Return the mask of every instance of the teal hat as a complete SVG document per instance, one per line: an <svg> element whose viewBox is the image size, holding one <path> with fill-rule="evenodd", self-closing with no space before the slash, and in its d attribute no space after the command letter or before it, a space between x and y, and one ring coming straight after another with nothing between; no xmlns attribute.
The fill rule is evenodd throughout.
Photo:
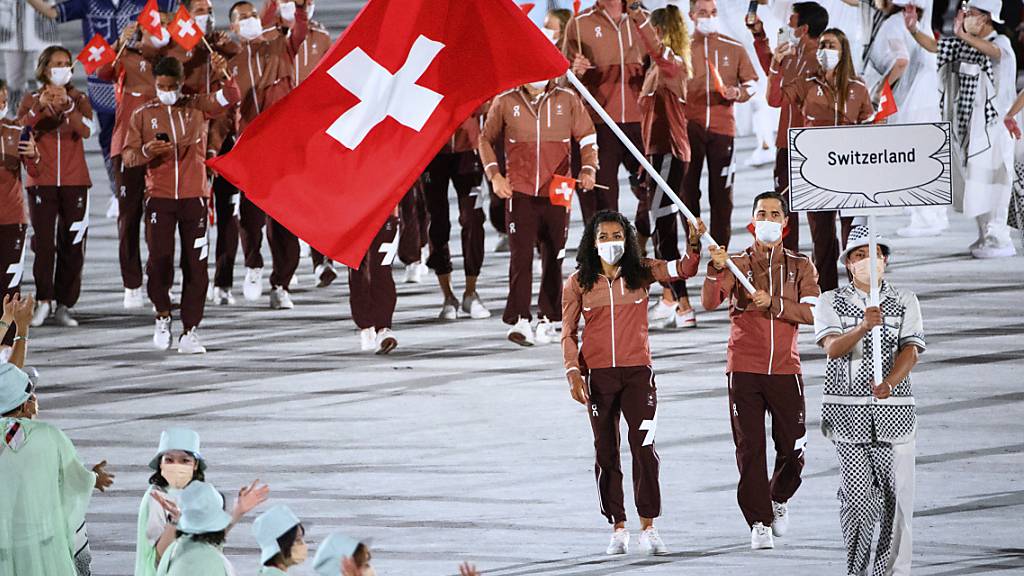
<svg viewBox="0 0 1024 576"><path fill-rule="evenodd" d="M28 400L31 395L29 391L30 380L27 374L12 364L4 363L0 365L0 415L16 409Z"/></svg>
<svg viewBox="0 0 1024 576"><path fill-rule="evenodd" d="M341 562L343 557L352 557L361 542L335 531L327 536L318 548L313 561L313 568L320 576L339 576Z"/></svg>
<svg viewBox="0 0 1024 576"><path fill-rule="evenodd" d="M161 434L160 443L157 453L150 462L149 467L154 470L159 471L161 458L166 452L175 451L182 451L190 453L197 459L199 471L205 471L206 464L200 453L200 438L198 433L188 428L175 427L164 430Z"/></svg>
<svg viewBox="0 0 1024 576"><path fill-rule="evenodd" d="M227 528L231 521L231 517L224 509L224 498L211 484L200 481L193 481L181 492L179 505L181 513L177 529L186 534L198 534L218 532Z"/></svg>
<svg viewBox="0 0 1024 576"><path fill-rule="evenodd" d="M278 544L277 539L302 522L286 505L276 505L257 517L252 526L252 532L261 550L260 564L264 564L276 555L282 552Z"/></svg>

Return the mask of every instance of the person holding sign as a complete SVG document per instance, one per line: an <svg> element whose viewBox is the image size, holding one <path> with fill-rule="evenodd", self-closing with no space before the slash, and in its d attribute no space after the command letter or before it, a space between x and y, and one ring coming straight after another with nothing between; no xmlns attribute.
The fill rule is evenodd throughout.
<svg viewBox="0 0 1024 576"><path fill-rule="evenodd" d="M847 547L847 574L867 573L875 525L881 524L875 552L875 574L910 574L911 546L911 521L913 512L916 417L910 374L925 346L920 308L916 295L882 280L891 249L885 240L877 237L877 278L880 294L879 307L869 306L871 267L868 227L860 226L853 229L843 258L851 284L823 294L814 310L815 339L826 352L827 361L822 403L822 432L834 443L840 463L840 521ZM886 375L879 379L873 375L871 330L881 326L880 353Z"/></svg>
<svg viewBox="0 0 1024 576"><path fill-rule="evenodd" d="M553 322L560 321L562 316L558 300L562 277L561 268L568 231L570 210L549 193L554 175L570 175L570 139L579 142L582 164L579 176L580 186L588 191L594 188L598 162L598 146L594 125L580 98L575 92L558 86L555 81L537 81L498 95L493 101L479 139L480 159L498 197L506 200L506 217L510 247L509 291L502 321L512 326L506 335L510 341L521 346L551 343L555 338ZM531 325L532 262L534 249L539 241L543 268L538 304L540 316L535 332ZM503 142L505 151L504 174L495 149Z"/></svg>
<svg viewBox="0 0 1024 576"><path fill-rule="evenodd" d="M710 247L712 258L703 287L702 299L705 309L711 311L728 301L731 327L727 358L731 422L739 471L738 502L751 531L751 549L769 549L774 547L774 536L783 536L789 527L788 502L800 486L806 440L804 390L797 340L800 325L813 323L812 310L817 303L819 294L817 271L808 257L784 248L782 242L788 219L788 208L784 196L772 191L756 196L750 229L755 237L754 244L731 259L756 289L752 297L725 265L730 257L725 247ZM772 433L776 454L774 474L770 480L766 477L765 412L772 414Z"/></svg>
<svg viewBox="0 0 1024 576"><path fill-rule="evenodd" d="M772 63L774 71L769 78L769 102L787 100L796 104L803 115L806 126L835 126L861 124L871 122L875 114L866 85L855 73L849 42L843 32L834 27L823 32L820 37L817 51L818 71L807 76L786 78L780 70L780 64L788 52L785 46L777 47ZM818 212L808 212L807 217L812 236L814 263L820 275L819 282L823 292L838 287L837 267L840 244L836 237L836 211ZM842 245L852 225L852 218L842 218Z"/></svg>
<svg viewBox="0 0 1024 576"><path fill-rule="evenodd" d="M577 269L566 281L562 290L562 345L564 366L573 399L587 406L594 436L596 453L595 470L602 512L614 529L606 554L626 554L630 540L626 525L619 447L620 414L626 418L633 465L634 493L642 530L639 540L640 548L653 555L667 554L668 550L653 525L661 510L659 478L659 459L654 446L657 423L657 396L649 344L646 306L650 284L695 276L699 262L699 246L692 246L683 258L670 262L642 258L636 232L626 217L617 212L601 211L587 223L577 253ZM690 238L698 238L706 233L703 223L698 219L690 228ZM578 333L581 316L586 326L583 336Z"/></svg>
<svg viewBox="0 0 1024 576"><path fill-rule="evenodd" d="M1006 223L1014 172L1014 148L1010 134L998 124L1012 105L1015 97L1016 58L1008 37L997 30L994 24L1003 24L999 17L1001 6L1000 0L970 0L957 15L954 25L955 37L944 37L937 41L917 28L915 22L907 21L915 40L928 51L937 53L943 118L951 121L957 144L954 148L954 166L962 172L963 182L962 210L967 216L975 219L978 226L978 239L969 247L974 258L996 258L1013 256L1016 252Z"/></svg>

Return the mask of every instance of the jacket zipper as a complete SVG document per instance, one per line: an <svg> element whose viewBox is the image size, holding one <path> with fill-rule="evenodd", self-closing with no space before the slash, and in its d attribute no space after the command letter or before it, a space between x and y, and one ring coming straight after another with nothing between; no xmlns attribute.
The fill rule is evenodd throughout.
<svg viewBox="0 0 1024 576"><path fill-rule="evenodd" d="M769 305L768 315L769 313L770 339L770 348L769 361L767 373L769 376L772 375L772 370L774 358L774 318L771 313L771 305ZM772 270L772 263L775 247L773 246L770 252L768 265L769 279L769 290L770 300L773 299L774 291L774 286Z"/></svg>
<svg viewBox="0 0 1024 576"><path fill-rule="evenodd" d="M256 81L253 72L253 68L251 44L246 44L248 59L248 74L250 78L251 88L253 99L257 114L260 114L260 107L256 87Z"/></svg>
<svg viewBox="0 0 1024 576"><path fill-rule="evenodd" d="M624 51L621 36L621 30L616 22L611 22L617 31L617 38L620 54L620 92L621 96L620 103L620 116L622 124L626 122L625 115L625 104L626 100L625 95L625 84L626 80L625 75L625 64ZM626 25L628 30L629 23L627 19Z"/></svg>
<svg viewBox="0 0 1024 576"><path fill-rule="evenodd" d="M179 170L177 144L177 133L173 117L171 112L172 110L170 106L167 106L167 112L172 134L172 140L175 146L174 151L175 186L174 196L176 200L179 199Z"/></svg>
<svg viewBox="0 0 1024 576"><path fill-rule="evenodd" d="M56 132L57 140L57 185L59 188L62 184L62 175L61 164L62 160L61 139L61 130L59 127Z"/></svg>
<svg viewBox="0 0 1024 576"><path fill-rule="evenodd" d="M705 129L709 131L710 125L710 108L711 104L710 99L710 73L707 37L705 34L703 46L704 48L704 53L706 73L706 107L705 111L706 115L706 125Z"/></svg>
<svg viewBox="0 0 1024 576"><path fill-rule="evenodd" d="M615 334L615 314L614 299L613 280L608 279L609 296L610 304L611 330L611 341L612 363L612 368L616 367L616 357Z"/></svg>

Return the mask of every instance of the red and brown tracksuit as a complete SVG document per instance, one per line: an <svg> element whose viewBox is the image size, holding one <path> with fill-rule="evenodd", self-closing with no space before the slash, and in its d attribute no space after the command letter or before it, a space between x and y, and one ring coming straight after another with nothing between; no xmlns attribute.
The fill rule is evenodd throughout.
<svg viewBox="0 0 1024 576"><path fill-rule="evenodd" d="M733 209L732 185L734 168L733 147L735 133L734 102L725 98L717 89L712 66L716 69L725 88L738 87L740 91L739 103L750 99L757 75L742 44L728 36L717 34L706 35L696 31L691 44L693 75L688 82L685 110L688 121L688 133L691 150L691 163L684 181L683 201L695 215L700 215L701 177L706 161L708 172L708 196L711 212L709 232L719 246L727 247L731 237L731 220Z"/></svg>
<svg viewBox="0 0 1024 576"><path fill-rule="evenodd" d="M425 205L422 178L422 174L399 203L401 232L399 236L398 259L407 266L421 261L423 248L427 246L429 241L428 233L429 219Z"/></svg>
<svg viewBox="0 0 1024 576"><path fill-rule="evenodd" d="M459 210L464 273L468 277L477 277L482 267L484 255L484 228L485 218L481 185L483 172L477 150L479 144L482 119L488 108L481 107L462 123L427 167L423 175L425 201L429 217L429 234L430 252L426 265L440 276L452 273L451 253L449 247L451 227L448 195L449 181L455 189Z"/></svg>
<svg viewBox="0 0 1024 576"><path fill-rule="evenodd" d="M146 238L149 251L147 292L159 316L168 316L171 309L169 292L173 285L175 248L174 237L177 230L180 239L183 286L181 298L181 320L184 334L198 326L203 316L208 285L208 191L205 162L207 153L208 119L224 112L240 98L237 85L229 80L224 88L213 94L184 96L173 106L166 106L154 100L136 110L131 119L122 154L125 166L146 166L146 198L145 202ZM144 145L157 140L158 134L166 134L175 148L169 153L155 157L148 156Z"/></svg>
<svg viewBox="0 0 1024 576"><path fill-rule="evenodd" d="M18 148L22 127L0 118L0 298L20 292L20 285L23 279L25 256L25 237L28 221L24 190L22 185L21 168L23 164L30 175L39 175L39 159L25 159L19 155ZM8 330L0 334L0 344L12 346L16 328L12 325Z"/></svg>
<svg viewBox="0 0 1024 576"><path fill-rule="evenodd" d="M237 107L238 134L243 133L245 129L260 113L285 97L294 87L294 58L308 34L307 14L304 6L297 6L294 27L285 33L279 30L270 32L253 41L243 41L239 53L229 61L229 72L238 84L242 98ZM240 236L247 268L263 268L263 260L260 252L262 244L262 228L265 223L273 262L270 284L272 288L280 287L286 290L298 266L299 250L297 238L282 225L264 214L261 209L247 199L242 190L240 206ZM263 17L264 25L269 22L268 15L273 16L274 3L270 3Z"/></svg>
<svg viewBox="0 0 1024 576"><path fill-rule="evenodd" d="M638 149L643 145L640 125L642 113L639 101L645 76L644 61L648 54L642 39L646 36L648 44L657 45L655 33L647 18L647 12L639 11L632 16L624 12L618 21L614 21L599 5L583 11L567 25L564 48L570 63L580 51L593 65L579 79ZM597 183L608 188L582 192L579 198L585 223L598 211L606 209L617 210L619 193L618 172L620 163L627 168L634 194L642 203L646 201L645 191L639 180L640 165L614 133L595 112L590 111L596 128L600 167L596 177ZM650 235L650 230L641 230L641 234Z"/></svg>
<svg viewBox="0 0 1024 576"><path fill-rule="evenodd" d="M393 316L397 300L397 294L392 273L392 263L397 255L399 238L399 218L393 213L385 222L371 243L358 269L349 267L350 308L353 320L359 329L373 328L378 331L385 328L391 328Z"/></svg>
<svg viewBox="0 0 1024 576"><path fill-rule="evenodd" d="M68 86L66 108L57 109L40 101L41 91L32 92L24 97L19 109L19 123L33 129L39 154L38 174L28 173L29 212L33 230L32 247L35 256L33 271L37 301L55 301L71 309L79 299L89 219L88 206L88 192L91 182L85 158L84 141L91 135L93 113L91 104L86 94Z"/></svg>
<svg viewBox="0 0 1024 576"><path fill-rule="evenodd" d="M819 68L814 74L792 78L786 81L781 73L770 74L768 96L769 103L789 101L800 109L806 126L835 126L859 124L870 122L875 114L867 88L859 78L850 79L845 99L838 96L835 89L826 81ZM838 258L841 246L845 246L847 237L852 226L852 218L843 217L841 227L841 241L836 238L836 211L807 212L813 244L813 258L820 275L819 281L822 292L838 288Z"/></svg>
<svg viewBox="0 0 1024 576"><path fill-rule="evenodd" d="M786 503L800 487L806 441L804 389L797 341L800 324L813 324L813 310L820 294L816 270L809 258L780 246L766 249L758 243L743 252L732 256L737 267L757 289L766 291L771 296L771 306L768 310L755 308L749 295L728 269L720 271L709 264L702 292L703 307L710 311L728 301L731 326L727 357L730 415L740 479L737 492L738 502L749 526L759 522L769 527L774 519L772 502ZM765 411L771 415L772 434L776 455L773 477L769 480L766 474Z"/></svg>
<svg viewBox="0 0 1024 576"><path fill-rule="evenodd" d="M795 46L795 52L783 58L777 70L773 70L772 64L773 54L767 36L763 33L754 36L754 45L758 60L764 72L770 76L774 71L782 77L783 84L806 77L817 72L819 66L816 55L817 39L806 35L799 40ZM789 188L789 141L788 130L805 126L801 108L786 97L768 101L769 105L781 109L777 133L776 147L777 152L774 170L775 191L781 193ZM799 213L788 212L790 233L784 238L783 244L786 248L795 251L799 251Z"/></svg>
<svg viewBox="0 0 1024 576"><path fill-rule="evenodd" d="M687 132L687 121L685 116L686 82L687 69L684 60L673 53L670 48L651 46L649 50L655 63L648 71L644 84L640 103L643 113L641 125L645 151L655 169L660 172L667 156L670 163L667 183L677 195L681 195L683 182L690 158L690 148ZM637 221L647 219L656 258L673 261L681 256L678 246L678 208L650 177L645 177L646 196L650 201L638 205ZM685 293L685 280L678 280L668 287L678 298Z"/></svg>
<svg viewBox="0 0 1024 576"><path fill-rule="evenodd" d="M548 193L553 175L570 176L570 141L579 141L584 171L597 172L598 152L593 124L577 93L550 83L534 102L524 88L510 90L495 98L488 113L480 139L480 157L488 178L492 179L502 171L493 148L500 139L504 142L506 156L504 172L514 195L506 202L510 248L509 293L503 316L504 323L514 325L520 318L531 319L532 265L534 248L539 242L543 269L538 304L540 315L555 322L561 318L561 310L558 300L562 277L561 270L568 230L570 210L552 203Z"/></svg>
<svg viewBox="0 0 1024 576"><path fill-rule="evenodd" d="M690 253L676 261L644 260L651 273L640 287L630 288L622 277L609 278L599 274L591 288L581 286L579 269L565 281L562 291L562 352L566 372L579 371L586 380L589 390L588 410L596 449L595 474L599 492L601 513L613 524L626 521L620 457L619 413L627 420L635 501L638 514L644 518L657 518L660 514L659 459L654 446L657 422L657 394L649 346L647 308L649 283L656 282L667 283L696 274L700 253ZM579 323L582 316L586 326L580 347Z"/></svg>

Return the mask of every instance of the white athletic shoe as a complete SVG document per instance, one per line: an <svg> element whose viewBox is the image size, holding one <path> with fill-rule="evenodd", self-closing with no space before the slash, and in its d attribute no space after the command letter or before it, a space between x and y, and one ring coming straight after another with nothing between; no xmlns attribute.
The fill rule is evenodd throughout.
<svg viewBox="0 0 1024 576"><path fill-rule="evenodd" d="M300 259L305 259L310 257L311 252L311 248L308 243L300 239L299 241L300 253Z"/></svg>
<svg viewBox="0 0 1024 576"><path fill-rule="evenodd" d="M262 281L263 275L263 268L247 268L245 278L243 284L243 295L246 300L252 302L258 301L262 295L263 291Z"/></svg>
<svg viewBox="0 0 1024 576"><path fill-rule="evenodd" d="M554 326L546 317L542 317L536 326L534 339L537 344L549 344L553 342L557 339Z"/></svg>
<svg viewBox="0 0 1024 576"><path fill-rule="evenodd" d="M160 318L158 317L155 322L153 341L155 348L159 350L169 350L171 346L171 317L166 317Z"/></svg>
<svg viewBox="0 0 1024 576"><path fill-rule="evenodd" d="M1012 242L1001 246L988 242L983 245L971 251L972 256L977 259L990 259L1011 257L1016 254L1016 250Z"/></svg>
<svg viewBox="0 0 1024 576"><path fill-rule="evenodd" d="M38 327L43 325L46 320L53 313L53 306L51 302L42 302L37 305L30 323L30 327Z"/></svg>
<svg viewBox="0 0 1024 576"><path fill-rule="evenodd" d="M677 304L673 303L669 304L663 300L659 300L656 304L650 307L648 311L649 325L657 327L670 327L674 321L675 312L677 308Z"/></svg>
<svg viewBox="0 0 1024 576"><path fill-rule="evenodd" d="M375 354L380 355L385 355L391 352L398 346L398 342L397 338L389 328L382 328L376 335L376 350Z"/></svg>
<svg viewBox="0 0 1024 576"><path fill-rule="evenodd" d="M323 288L332 284L337 277L337 273L333 266L330 262L326 262L316 267L314 274L317 280L316 288Z"/></svg>
<svg viewBox="0 0 1024 576"><path fill-rule="evenodd" d="M751 167L758 167L774 163L776 159L776 150L772 147L765 148L762 146L757 146L745 162L746 166Z"/></svg>
<svg viewBox="0 0 1024 576"><path fill-rule="evenodd" d="M455 320L457 317L457 312L460 304L457 299L454 298L446 300L439 315L439 319L444 320Z"/></svg>
<svg viewBox="0 0 1024 576"><path fill-rule="evenodd" d="M117 220L119 213L119 204L117 198L112 195L109 199L105 214L106 218L108 219Z"/></svg>
<svg viewBox="0 0 1024 576"><path fill-rule="evenodd" d="M510 328L507 334L508 340L521 346L533 346L535 342L532 329L529 320L521 317L514 326Z"/></svg>
<svg viewBox="0 0 1024 576"><path fill-rule="evenodd" d="M129 310L142 308L144 304L143 296L141 288L130 289L129 287L124 289L123 305L124 309Z"/></svg>
<svg viewBox="0 0 1024 576"><path fill-rule="evenodd" d="M58 305L54 316L58 325L65 327L75 327L79 326L78 321L72 317L69 308L63 305Z"/></svg>
<svg viewBox="0 0 1024 576"><path fill-rule="evenodd" d="M181 335L178 344L178 354L205 354L207 351L205 347L201 344L197 336L195 327L193 329Z"/></svg>
<svg viewBox="0 0 1024 576"><path fill-rule="evenodd" d="M214 303L220 306L232 306L236 304L236 300L232 293L230 288L225 289L214 287Z"/></svg>
<svg viewBox="0 0 1024 576"><path fill-rule="evenodd" d="M606 550L606 555L620 555L628 553L629 545L629 532L624 529L614 531L609 544Z"/></svg>
<svg viewBox="0 0 1024 576"><path fill-rule="evenodd" d="M674 316L674 323L676 328L695 328L697 325L695 310L692 308L680 314L676 313Z"/></svg>
<svg viewBox="0 0 1024 576"><path fill-rule="evenodd" d="M360 348L362 352L377 350L376 337L376 333L375 329L371 327L371 328L362 329L360 332Z"/></svg>
<svg viewBox="0 0 1024 576"><path fill-rule="evenodd" d="M424 265L420 262L413 262L405 267L404 283L411 284L418 284L422 282L422 278Z"/></svg>
<svg viewBox="0 0 1024 576"><path fill-rule="evenodd" d="M751 549L755 550L766 549L774 549L774 541L771 529L764 526L762 523L758 522L752 526L751 533Z"/></svg>
<svg viewBox="0 0 1024 576"><path fill-rule="evenodd" d="M666 555L670 553L660 536L656 528L652 526L642 531L639 537L639 549L647 554L654 555Z"/></svg>
<svg viewBox="0 0 1024 576"><path fill-rule="evenodd" d="M295 290L301 287L301 280L298 273L296 271L289 280L288 287L289 290Z"/></svg>
<svg viewBox="0 0 1024 576"><path fill-rule="evenodd" d="M287 290L281 287L273 287L270 293L270 305L271 309L279 310L283 309L286 310L294 309L294 305Z"/></svg>
<svg viewBox="0 0 1024 576"><path fill-rule="evenodd" d="M774 519L771 527L774 537L782 537L788 532L789 524L788 507L787 503L780 503L772 501Z"/></svg>
<svg viewBox="0 0 1024 576"><path fill-rule="evenodd" d="M464 298L461 305L461 310L464 314L469 316L473 319L485 319L491 317L491 313L484 305L478 295L475 293Z"/></svg>

